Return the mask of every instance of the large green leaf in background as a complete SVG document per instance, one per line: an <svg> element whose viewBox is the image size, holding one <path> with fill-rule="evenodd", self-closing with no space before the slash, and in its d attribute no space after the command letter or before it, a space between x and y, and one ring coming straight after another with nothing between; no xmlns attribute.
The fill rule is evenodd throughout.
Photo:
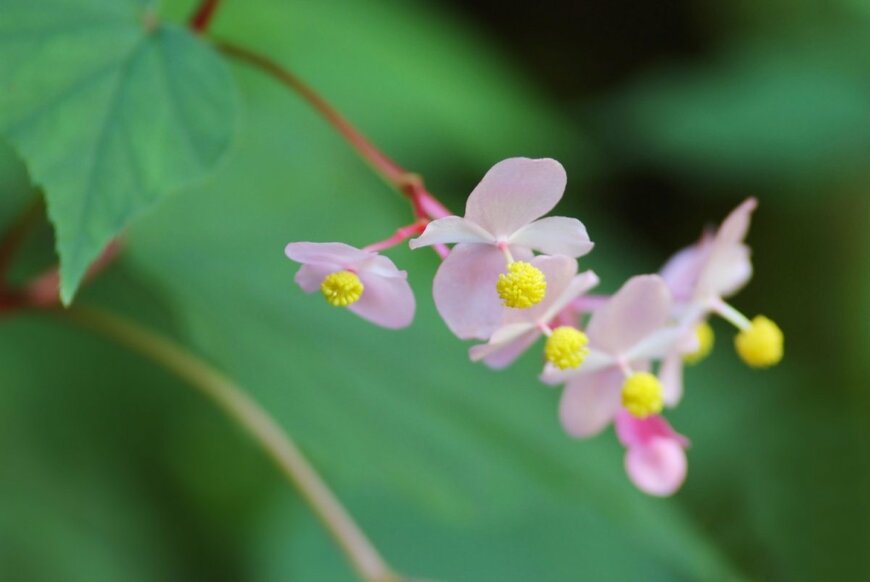
<svg viewBox="0 0 870 582"><path fill-rule="evenodd" d="M228 147L234 128L237 93L223 63L205 45L178 27L158 24L150 2L142 0L0 0L0 129L24 157L33 181L43 188L57 233L57 247L61 262L61 293L65 302L70 301L84 272L103 247L136 217L172 191L208 173Z"/></svg>
<svg viewBox="0 0 870 582"><path fill-rule="evenodd" d="M623 474L620 450L611 437L581 446L563 435L556 418L557 393L535 382L538 357L507 373L497 374L467 361L466 347L452 338L433 311L429 286L436 264L434 255L398 248L393 256L409 272L419 300L419 315L413 329L395 332L375 328L300 291L292 281L295 267L283 257L282 248L290 240L342 240L358 246L384 236L410 217L405 201L385 187L333 132L292 94L258 72L237 67L248 112L235 157L211 181L169 201L130 232L130 261L147 279L159 283L191 342L247 387L294 434L403 572L456 580L480 580L503 567L504 578L523 579L534 572L554 581L587 567L604 580L628 575L668 578L729 575L730 569L674 502L650 500L633 489ZM389 118L390 151L434 165L446 157L476 168L476 175L461 187L466 193L490 164L506 154L541 153L557 118L543 116L544 102L525 97L520 85L473 43L459 44L444 23L392 2L366 4L261 2L243 5L228 4L214 30L255 48L266 47L276 60L311 71L307 81L341 100L370 104L366 119ZM269 522L270 560L283 561L298 539L293 521ZM306 560L304 546L297 546L301 556L284 578L325 579L321 569L337 562L329 553L324 560ZM536 548L514 554L509 566L498 566L504 548L521 541L525 531L536 532ZM348 51L331 46L334 39L363 33L379 40ZM379 104L394 99L388 85L406 82L403 108ZM501 138L469 139L475 148L445 147L490 130ZM443 98L418 110L415 95L430 99L429 85ZM413 27L413 45L388 33ZM430 124L437 132L420 132Z"/></svg>

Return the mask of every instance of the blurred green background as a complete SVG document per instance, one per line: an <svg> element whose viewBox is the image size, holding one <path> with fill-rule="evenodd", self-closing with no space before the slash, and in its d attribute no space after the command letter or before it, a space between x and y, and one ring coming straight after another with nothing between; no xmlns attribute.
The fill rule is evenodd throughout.
<svg viewBox="0 0 870 582"><path fill-rule="evenodd" d="M392 563L407 575L444 580L858 580L870 572L870 397L870 51L870 3L860 0L538 2L353 0L226 0L213 23L212 33L271 55L307 80L398 162L424 175L431 190L455 209L493 162L515 155L556 157L568 169L569 187L559 211L583 219L597 247L583 264L598 271L608 292L633 273L650 272L750 194L761 200L750 236L757 275L733 303L748 314L763 313L778 321L787 335L786 360L776 369L754 373L743 366L730 348L731 329L717 324L718 348L709 360L687 372L687 398L669 418L691 441L689 479L674 499L651 499L634 490L623 473L621 449L610 431L587 443L564 436L556 419L558 392L536 383L537 354L501 374L473 365L434 313L429 286L437 263L435 255L398 248L390 255L408 273L419 300L415 326L397 333L376 328L300 292L281 249L290 240L343 241L360 246L384 237L409 218L407 208L304 103L261 74L234 63L244 109L236 142L215 174L176 194L133 225L122 260L79 295L78 301L117 310L176 338L238 380L293 434ZM13 315L0 320L0 579L7 581L198 580L346 580L353 576L318 523L266 459L231 423L183 383L121 347L46 315ZM13 223L34 194L25 169L5 143L0 148L0 226ZM28 240L12 271L19 279L54 260L49 227L43 224ZM178 0L161 8L166 19L183 21L194 3Z"/></svg>

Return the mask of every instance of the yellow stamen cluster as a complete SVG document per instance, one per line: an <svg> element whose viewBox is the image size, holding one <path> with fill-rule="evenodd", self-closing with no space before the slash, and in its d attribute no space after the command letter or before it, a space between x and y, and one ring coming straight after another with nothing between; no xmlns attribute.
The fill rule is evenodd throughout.
<svg viewBox="0 0 870 582"><path fill-rule="evenodd" d="M778 326L771 320L763 316L756 316L752 321L750 327L743 330L735 337L735 346L736 350L745 363L753 367L762 368L772 366L778 363L783 358L783 351L784 335Z"/></svg>
<svg viewBox="0 0 870 582"><path fill-rule="evenodd" d="M629 413L638 418L644 418L662 411L663 405L662 387L658 379L653 374L646 372L637 372L628 377L622 388L622 403Z"/></svg>
<svg viewBox="0 0 870 582"><path fill-rule="evenodd" d="M581 331L569 326L562 326L555 329L547 339L544 349L546 360L562 370L579 367L587 356L589 351L586 346L589 338Z"/></svg>
<svg viewBox="0 0 870 582"><path fill-rule="evenodd" d="M715 338L713 329L708 322L705 321L696 325L694 330L698 343L697 349L690 353L684 354L683 358L686 363L691 364L695 364L706 358L711 352L713 348Z"/></svg>
<svg viewBox="0 0 870 582"><path fill-rule="evenodd" d="M321 284L320 289L326 300L330 305L342 307L348 306L359 300L364 290L364 286L359 278L355 273L348 271L339 271L326 276Z"/></svg>
<svg viewBox="0 0 870 582"><path fill-rule="evenodd" d="M546 293L547 284L544 274L538 269L527 262L516 261L508 264L508 273L500 275L496 286L497 291L505 306L512 308L524 309L534 306L542 301Z"/></svg>

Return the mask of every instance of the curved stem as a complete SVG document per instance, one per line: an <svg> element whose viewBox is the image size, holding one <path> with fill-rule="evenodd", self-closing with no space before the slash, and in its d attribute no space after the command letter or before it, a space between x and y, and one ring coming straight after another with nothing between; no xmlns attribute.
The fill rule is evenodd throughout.
<svg viewBox="0 0 870 582"><path fill-rule="evenodd" d="M373 144L323 98L294 74L273 60L244 47L220 40L213 40L215 46L223 53L258 68L295 92L319 112L375 170L386 181L410 200L417 218L439 218L451 214L432 194L427 191L420 176L404 169L382 152Z"/></svg>
<svg viewBox="0 0 870 582"><path fill-rule="evenodd" d="M199 5L189 19L189 25L192 30L199 33L205 32L213 17L220 0L201 0Z"/></svg>
<svg viewBox="0 0 870 582"><path fill-rule="evenodd" d="M211 400L246 431L274 462L285 476L297 489L338 544L361 579L370 582L386 582L399 580L360 528L311 465L291 438L266 411L229 378L173 341L120 316L90 307L77 306L66 311L57 311L62 317L109 337L148 358L186 381Z"/></svg>

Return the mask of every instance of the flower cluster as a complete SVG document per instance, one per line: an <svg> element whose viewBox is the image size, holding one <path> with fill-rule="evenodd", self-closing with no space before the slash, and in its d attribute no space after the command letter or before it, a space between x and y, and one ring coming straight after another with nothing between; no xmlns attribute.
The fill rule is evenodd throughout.
<svg viewBox="0 0 870 582"><path fill-rule="evenodd" d="M625 465L629 478L641 491L662 497L676 492L686 477L688 440L669 425L662 412L677 405L682 397L682 366L700 361L712 350L714 337L707 319L716 314L737 327L735 350L748 365L761 368L777 364L783 356L783 334L774 322L760 315L751 320L724 301L749 281L752 271L749 249L744 243L756 201L749 198L727 217L718 230L705 232L698 242L677 252L658 273L632 277L613 295L589 295L600 279L591 271L578 272L578 260L594 248L583 224L575 218L545 217L561 199L566 185L566 172L555 159L512 158L496 164L469 195L463 217L448 215L441 205L427 197L429 217L399 229L393 237L361 249L338 243L293 242L286 247L287 257L302 264L295 279L306 293L320 290L329 304L345 308L376 324L393 329L410 325L416 303L404 271L378 252L409 239L412 250L433 245L444 258L434 278L433 297L440 316L459 339L484 341L469 348L470 358L496 369L508 366L544 336L542 382L563 387L558 415L567 434L579 438L593 437L613 422L618 439L626 448Z"/></svg>

